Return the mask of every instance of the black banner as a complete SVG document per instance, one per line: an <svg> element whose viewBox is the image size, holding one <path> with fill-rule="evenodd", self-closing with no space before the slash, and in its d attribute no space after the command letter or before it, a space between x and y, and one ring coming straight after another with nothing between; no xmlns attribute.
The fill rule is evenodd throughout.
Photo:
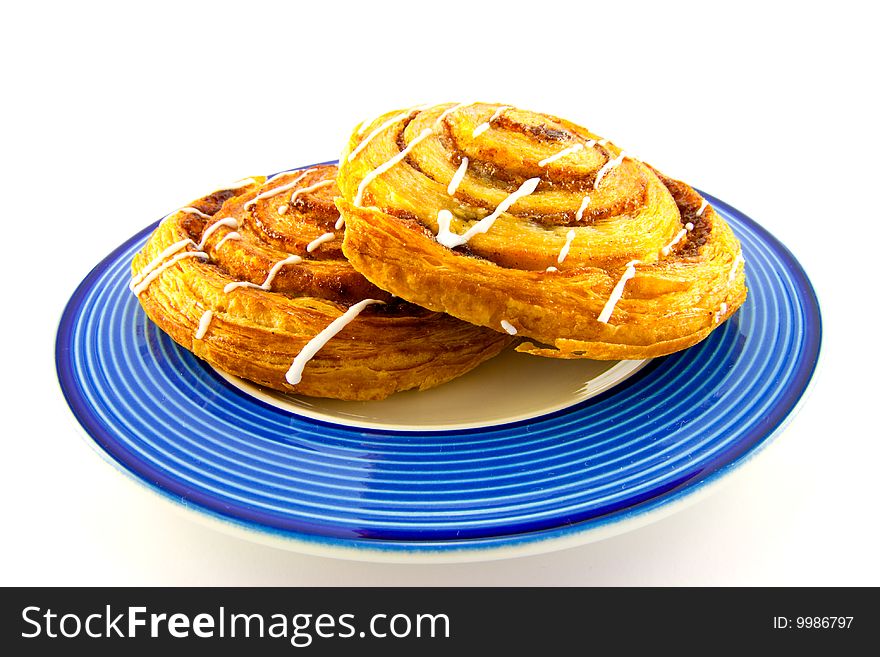
<svg viewBox="0 0 880 657"><path fill-rule="evenodd" d="M14 648L10 654L52 654L65 648L83 648L91 655L116 654L135 646L161 650L163 655L191 654L193 649L266 655L305 653L336 655L365 650L397 654L449 654L450 650L482 647L519 654L548 649L575 650L583 655L609 645L628 655L633 648L672 650L686 654L742 647L845 650L878 635L878 607L874 589L717 589L443 588L149 589L24 589L6 589L2 605L2 646Z"/></svg>

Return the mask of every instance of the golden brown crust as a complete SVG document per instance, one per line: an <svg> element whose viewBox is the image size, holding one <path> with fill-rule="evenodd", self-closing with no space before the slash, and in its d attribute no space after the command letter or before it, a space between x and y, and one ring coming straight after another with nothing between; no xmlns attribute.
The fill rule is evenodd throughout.
<svg viewBox="0 0 880 657"><path fill-rule="evenodd" d="M727 224L690 186L666 177L580 126L552 116L489 104L478 103L456 107L452 104L384 115L351 136L337 177L342 196L336 204L348 224L342 249L356 269L381 288L419 305L501 332L503 321L540 345L521 344L518 349L545 356L608 359L640 359L671 353L700 341L744 303L746 292L740 246ZM520 197L483 233L475 233L464 245L445 246L437 241L440 211L452 212L450 231L463 235L531 180L538 183L534 192ZM638 261L606 323L599 319L632 260ZM465 177L451 195L448 186L466 157ZM406 149L405 158L376 175L374 171ZM375 134L376 129L396 116L398 120ZM559 262L564 246L570 241L568 254ZM494 116L488 129L478 128Z"/></svg>
<svg viewBox="0 0 880 657"><path fill-rule="evenodd" d="M307 395L343 399L381 399L399 390L429 388L459 376L502 350L511 340L493 332L402 301L375 287L352 268L342 255L338 237L307 253L306 246L322 234L334 232L338 213L334 206L336 166L318 166L285 192L252 201L256 196L292 183L302 172L285 173L267 182L262 177L237 190L225 190L196 201L190 206L209 216L178 211L165 218L132 264L133 282L139 282L141 272L169 247L191 239L178 251L160 261L166 263L179 254L193 253L172 264L137 295L148 316L177 342L218 368L274 389ZM295 357L312 338L353 305L369 297L386 303L369 306L325 345L305 366L300 384L290 386L285 377ZM239 280L262 285L273 265L295 253L304 261L281 267L268 290L243 287L225 291L226 286ZM198 247L207 229L225 218L235 219L237 226L218 225L204 242L204 259ZM196 337L205 311L212 311L204 336ZM227 237L235 231L239 239Z"/></svg>

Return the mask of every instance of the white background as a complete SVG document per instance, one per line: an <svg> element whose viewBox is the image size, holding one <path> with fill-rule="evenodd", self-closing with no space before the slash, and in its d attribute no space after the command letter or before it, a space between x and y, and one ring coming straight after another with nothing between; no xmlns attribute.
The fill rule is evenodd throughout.
<svg viewBox="0 0 880 657"><path fill-rule="evenodd" d="M2 323L2 530L0 584L547 585L880 584L878 521L877 335L878 131L876 19L864 3L725 4L627 3L376 3L315 3L17 3L5 6L0 45L2 68ZM463 99L498 101L564 116L606 136L642 159L729 202L762 223L796 253L818 289L825 319L824 359L811 396L787 431L716 494L673 517L603 542L540 556L466 565L379 565L304 556L225 536L174 512L171 505L129 482L92 452L66 408L55 381L53 347L58 316L77 283L105 254L142 227L219 183L337 157L347 131L361 119L398 106Z"/></svg>

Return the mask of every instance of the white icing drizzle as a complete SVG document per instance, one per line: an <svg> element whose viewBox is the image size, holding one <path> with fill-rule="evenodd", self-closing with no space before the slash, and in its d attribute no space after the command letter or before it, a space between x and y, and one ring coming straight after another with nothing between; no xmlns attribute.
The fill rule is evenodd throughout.
<svg viewBox="0 0 880 657"><path fill-rule="evenodd" d="M234 182L227 185L216 188L212 193L219 191L236 190L246 186L252 183L258 182L252 177L248 177Z"/></svg>
<svg viewBox="0 0 880 657"><path fill-rule="evenodd" d="M672 247L676 245L686 234L687 230L683 228L676 234L672 241L661 249L662 256L668 256L671 251Z"/></svg>
<svg viewBox="0 0 880 657"><path fill-rule="evenodd" d="M334 320L308 342L295 358L286 375L287 382L291 385L296 385L301 382L303 370L308 361L312 359L327 342L335 336L369 305L384 302L374 299L366 299L348 308L340 317Z"/></svg>
<svg viewBox="0 0 880 657"><path fill-rule="evenodd" d="M454 112L466 106L474 104L471 102L466 102L464 103L460 103L454 106L449 108L443 112L441 114L435 121L433 125L434 128L438 127L445 117Z"/></svg>
<svg viewBox="0 0 880 657"><path fill-rule="evenodd" d="M238 227L237 222L230 217L216 222L204 231L202 239L199 244L188 238L179 241L166 248L151 261L136 275L132 279L128 288L137 295L148 287L151 282L163 271L184 257L198 257L206 260L209 256L203 250L205 243L211 233L222 225ZM189 245L193 245L198 251L181 254L170 261L164 262L169 258ZM191 214L204 214L194 208L189 208ZM187 212L186 208L181 211ZM210 218L209 214L204 216Z"/></svg>
<svg viewBox="0 0 880 657"><path fill-rule="evenodd" d="M557 259L557 263L560 264L564 261L568 254L573 240L575 237L575 231L572 229L568 231L566 237L566 241L560 251Z"/></svg>
<svg viewBox="0 0 880 657"><path fill-rule="evenodd" d="M361 206L362 202L363 194L367 186L376 178L390 169L405 158L414 147L433 133L432 129L426 128L416 137L401 151L396 155L375 169L369 172L360 182L354 201L354 206Z"/></svg>
<svg viewBox="0 0 880 657"><path fill-rule="evenodd" d="M259 194L254 198L244 204L244 209L247 210L259 200L275 196L296 186L308 174L316 170L315 168L311 168L304 171L291 182L272 189L266 192Z"/></svg>
<svg viewBox="0 0 880 657"><path fill-rule="evenodd" d="M591 148L597 144L597 142L595 139L591 139L584 143L586 148Z"/></svg>
<svg viewBox="0 0 880 657"><path fill-rule="evenodd" d="M288 204L283 204L278 207L277 211L279 215L284 215L287 211L289 208Z"/></svg>
<svg viewBox="0 0 880 657"><path fill-rule="evenodd" d="M308 253L311 253L324 243L331 241L335 239L335 234L331 232L323 234L308 244L306 249Z"/></svg>
<svg viewBox="0 0 880 657"><path fill-rule="evenodd" d="M197 332L196 331L195 338L197 340L202 340L206 334L209 326L213 317L213 310L208 310L203 313L200 319Z"/></svg>
<svg viewBox="0 0 880 657"><path fill-rule="evenodd" d="M165 249L151 261L136 275L132 279L129 286L130 291L134 291L135 286L142 282L146 276L147 276L163 263L166 259L191 244L195 247L195 243L191 239L187 238L173 244Z"/></svg>
<svg viewBox="0 0 880 657"><path fill-rule="evenodd" d="M356 133L359 136L363 134L366 130L377 118L372 118L370 119L365 119L360 123Z"/></svg>
<svg viewBox="0 0 880 657"><path fill-rule="evenodd" d="M513 335L517 334L517 329L509 322L505 319L502 319L500 323L501 326L508 334Z"/></svg>
<svg viewBox="0 0 880 657"><path fill-rule="evenodd" d="M704 199L702 199L701 205L696 214L697 217L701 217L705 209L708 205L708 202Z"/></svg>
<svg viewBox="0 0 880 657"><path fill-rule="evenodd" d="M237 232L233 231L224 236L214 247L214 251L218 251L227 241L232 240L241 240L241 235Z"/></svg>
<svg viewBox="0 0 880 657"><path fill-rule="evenodd" d="M636 272L635 265L641 262L637 260L628 262L625 271L614 288L602 311L598 317L598 321L602 323L608 323L612 313L617 303L621 298L626 282L635 277Z"/></svg>
<svg viewBox="0 0 880 657"><path fill-rule="evenodd" d="M620 165L626 155L622 150L621 153L615 158L606 162L606 164L601 167L594 183L594 189L598 188L599 184L603 178L611 169Z"/></svg>
<svg viewBox="0 0 880 657"><path fill-rule="evenodd" d="M608 143L608 140L606 139L602 139L597 142L594 143L596 143L600 146L604 146L603 147Z"/></svg>
<svg viewBox="0 0 880 657"><path fill-rule="evenodd" d="M465 155L462 160L462 161L456 172L452 178L448 186L447 191L450 196L454 195L464 176L468 167L469 161Z"/></svg>
<svg viewBox="0 0 880 657"><path fill-rule="evenodd" d="M339 230L342 229L345 224L345 218L340 215L337 220L334 226L335 230Z"/></svg>
<svg viewBox="0 0 880 657"><path fill-rule="evenodd" d="M589 204L591 200L589 195L585 195L577 212L576 213L576 220L581 221L583 217L583 214Z"/></svg>
<svg viewBox="0 0 880 657"><path fill-rule="evenodd" d="M500 106L487 121L477 126L472 133L472 137L476 138L491 127L491 123L498 119L503 112L512 107L509 106Z"/></svg>
<svg viewBox="0 0 880 657"><path fill-rule="evenodd" d="M719 309L714 316L714 321L716 324L720 322L720 318L727 312L728 306L726 302L722 302Z"/></svg>
<svg viewBox="0 0 880 657"><path fill-rule="evenodd" d="M549 266L551 267L547 267L545 271L548 272L556 272L560 271L554 266Z"/></svg>
<svg viewBox="0 0 880 657"><path fill-rule="evenodd" d="M694 226L692 223L688 222L676 235L670 243L662 248L661 252L663 256L668 256L673 246L674 246L681 241L687 233L693 230Z"/></svg>
<svg viewBox="0 0 880 657"><path fill-rule="evenodd" d="M309 193L314 191L331 185L336 182L333 180L324 180L307 187L301 188L294 191L291 196L290 201L291 205L295 201L298 196L305 193Z"/></svg>
<svg viewBox="0 0 880 657"><path fill-rule="evenodd" d="M740 251L735 258L732 264L728 279L728 282L731 283L735 280L739 265L745 261Z"/></svg>
<svg viewBox="0 0 880 657"><path fill-rule="evenodd" d="M408 110L393 117L385 122L375 129L352 150L347 159L350 162L377 136L393 125L405 119L411 115L411 111Z"/></svg>
<svg viewBox="0 0 880 657"><path fill-rule="evenodd" d="M191 252L179 253L146 276L139 284L132 286L132 290L136 296L148 288L151 283L164 271L183 259L190 257L196 257L203 260L208 259L208 255L200 251L189 251Z"/></svg>
<svg viewBox="0 0 880 657"><path fill-rule="evenodd" d="M494 223L501 214L506 211L518 200L533 193L540 182L540 178L536 177L527 180L514 192L504 199L491 214L476 223L461 236L450 231L452 213L445 209L440 211L437 218L439 229L436 238L439 243L449 248L453 248L466 243L476 234L484 234L489 231Z"/></svg>
<svg viewBox="0 0 880 657"><path fill-rule="evenodd" d="M224 293L228 294L232 291L240 287L247 287L269 291L271 287L272 282L282 267L292 264L297 264L302 262L302 258L296 255L292 255L274 264L270 270L264 282L260 285L244 281L235 282L227 284L224 288Z"/></svg>
<svg viewBox="0 0 880 657"><path fill-rule="evenodd" d="M490 128L490 122L485 122L477 126L476 126L472 133L472 138L476 138L482 134Z"/></svg>
<svg viewBox="0 0 880 657"><path fill-rule="evenodd" d="M566 148L553 155L550 156L538 162L539 167L543 167L557 160L580 151L584 149L584 144L580 143Z"/></svg>
<svg viewBox="0 0 880 657"><path fill-rule="evenodd" d="M511 108L511 106L502 106L497 109L489 119L489 123L491 123L498 119L504 111Z"/></svg>
<svg viewBox="0 0 880 657"><path fill-rule="evenodd" d="M205 219L211 219L211 215L206 214L196 208L189 206L178 208L177 212L183 212L189 214L193 214Z"/></svg>
<svg viewBox="0 0 880 657"><path fill-rule="evenodd" d="M450 210L442 209L438 213L437 219L438 225L438 232L436 236L438 243L445 244L441 240L441 236L448 241L452 238L447 236L455 236L450 229L453 216Z"/></svg>
<svg viewBox="0 0 880 657"><path fill-rule="evenodd" d="M233 228L238 228L239 226L236 219L230 217L226 218L223 218L217 221L207 228L203 233L202 238L197 247L200 250L204 250L207 241L214 232L222 226Z"/></svg>

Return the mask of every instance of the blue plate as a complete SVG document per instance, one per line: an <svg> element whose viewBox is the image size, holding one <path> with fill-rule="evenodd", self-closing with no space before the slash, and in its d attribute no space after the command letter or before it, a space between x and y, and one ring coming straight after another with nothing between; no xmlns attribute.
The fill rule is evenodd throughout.
<svg viewBox="0 0 880 657"><path fill-rule="evenodd" d="M801 399L814 372L820 350L821 320L817 299L806 274L788 250L752 220L718 199L704 195L730 224L744 246L749 297L738 313L696 347L656 360L613 389L567 409L514 424L428 433L346 427L296 415L253 398L235 387L149 322L128 286L130 261L156 225L146 228L110 254L82 282L65 308L57 337L56 358L61 387L73 413L102 453L136 480L225 529L244 530L250 537L308 552L363 559L462 561L534 553L586 542L640 525L682 506L746 460L778 432Z"/></svg>

